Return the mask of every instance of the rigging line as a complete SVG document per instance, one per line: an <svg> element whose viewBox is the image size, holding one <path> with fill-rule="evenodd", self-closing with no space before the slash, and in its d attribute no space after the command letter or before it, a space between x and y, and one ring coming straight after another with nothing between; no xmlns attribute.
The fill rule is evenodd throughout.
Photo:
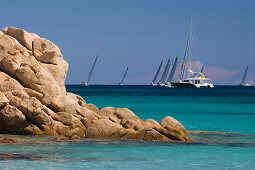
<svg viewBox="0 0 255 170"><path fill-rule="evenodd" d="M190 35L189 33L186 46L184 55L183 59L183 63L181 67L183 68L181 68L182 70L181 71L180 80L182 80L184 76L186 64L186 59L189 48L190 36Z"/></svg>
<svg viewBox="0 0 255 170"><path fill-rule="evenodd" d="M197 66L198 71L200 68L200 62L198 54L194 40L194 38L192 38L193 48L194 46L194 51L197 63L196 62Z"/></svg>
<svg viewBox="0 0 255 170"><path fill-rule="evenodd" d="M195 43L198 41L195 41L194 36L197 37L196 36L196 32L194 28L193 26L192 33L194 35L193 37L192 35L192 39L195 55L196 59L198 63L197 62L197 66L198 68L196 69L201 70L202 66L202 64L200 60L200 57L198 48L197 44L199 43Z"/></svg>
<svg viewBox="0 0 255 170"><path fill-rule="evenodd" d="M189 74L187 74L187 70L192 69L191 68L191 54L192 50L191 45L192 45L191 42L192 36L192 32L190 32L189 47L188 46L187 57L187 66L185 68L185 72L186 76L190 77L189 76ZM187 68L188 65L188 69ZM192 30L192 27L191 28Z"/></svg>
<svg viewBox="0 0 255 170"><path fill-rule="evenodd" d="M187 54L188 65L189 69L188 67L189 70L191 66L191 53L192 47L191 49L192 43L191 45L192 41L192 35L193 37L192 32L192 18L191 16L190 23L190 27L189 38L188 42L189 40L188 45L189 43ZM185 68L185 72L187 70L186 66Z"/></svg>
<svg viewBox="0 0 255 170"><path fill-rule="evenodd" d="M200 67L200 61L198 49L195 42L193 35L192 37L192 42L194 49L195 56L197 61L197 66L198 68L196 69L200 70L201 65ZM194 30L193 33L194 35Z"/></svg>
<svg viewBox="0 0 255 170"><path fill-rule="evenodd" d="M188 53L188 70L191 69L191 60L192 48L190 46ZM190 40L192 39L192 33L191 35L191 39ZM190 44L192 45L191 42Z"/></svg>
<svg viewBox="0 0 255 170"><path fill-rule="evenodd" d="M192 49L192 45L193 33L192 35L193 31L193 23L192 18L191 16L190 27L190 41L189 54L188 52L189 56L188 54L189 58L189 69L191 69L191 59Z"/></svg>
<svg viewBox="0 0 255 170"><path fill-rule="evenodd" d="M190 62L190 56L189 58L190 52L190 38L189 40L189 44L188 42L189 45L187 49L186 57L186 61L184 62L184 66L183 71L182 78L186 76L187 65L189 68L190 64L189 66Z"/></svg>

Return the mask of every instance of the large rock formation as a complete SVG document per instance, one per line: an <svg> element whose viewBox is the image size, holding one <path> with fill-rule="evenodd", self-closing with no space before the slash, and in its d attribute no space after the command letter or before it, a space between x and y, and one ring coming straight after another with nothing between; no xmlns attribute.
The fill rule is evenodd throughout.
<svg viewBox="0 0 255 170"><path fill-rule="evenodd" d="M68 67L68 63L64 60L60 50L55 44L33 33L29 33L22 29L12 27L8 27L0 31L0 133L38 135L62 135L71 139L89 138L108 139L152 140L171 141L194 141L186 137L188 133L184 127L176 120L168 117L162 120L161 125L151 119L144 121L137 117L130 109L107 107L100 110L92 104L86 104L83 98L75 94L67 93L64 84Z"/></svg>

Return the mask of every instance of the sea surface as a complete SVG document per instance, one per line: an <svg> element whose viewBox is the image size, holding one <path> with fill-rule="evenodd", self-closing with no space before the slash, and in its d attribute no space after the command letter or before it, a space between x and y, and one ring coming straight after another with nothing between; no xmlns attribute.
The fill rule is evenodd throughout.
<svg viewBox="0 0 255 170"><path fill-rule="evenodd" d="M185 89L144 86L110 86L96 85L85 87L77 85L67 85L67 91L80 95L85 99L87 103L92 103L101 108L108 106L129 108L141 118L145 120L151 118L159 122L166 116L172 116L182 123L188 130L193 131L190 137L198 141L197 143L144 142L132 141L100 141L86 140L63 142L44 142L43 137L25 137L26 142L14 144L0 144L0 169L111 169L255 169L255 87L221 86L217 86L213 89Z"/></svg>

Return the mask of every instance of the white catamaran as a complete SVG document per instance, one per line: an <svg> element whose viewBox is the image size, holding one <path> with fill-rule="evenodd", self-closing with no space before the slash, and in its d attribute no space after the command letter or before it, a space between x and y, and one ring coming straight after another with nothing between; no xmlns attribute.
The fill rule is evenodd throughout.
<svg viewBox="0 0 255 170"><path fill-rule="evenodd" d="M248 65L245 70L244 74L242 78L242 80L239 85L242 86L253 86L255 85L251 82L252 83L245 83L248 69Z"/></svg>
<svg viewBox="0 0 255 170"><path fill-rule="evenodd" d="M124 81L128 71L128 67L127 67L123 77L120 83L119 84L119 85L123 85Z"/></svg>
<svg viewBox="0 0 255 170"><path fill-rule="evenodd" d="M98 58L98 55L97 55L92 67L92 68L89 74L88 78L86 82L82 82L82 86L89 86L89 82L90 80L95 66Z"/></svg>
<svg viewBox="0 0 255 170"><path fill-rule="evenodd" d="M200 72L196 72L192 71L191 66L191 49L193 45L195 55L197 60L197 63L199 63L198 59L198 55L194 41L193 36L192 25L192 21L191 19L190 28L190 33L189 33L185 51L184 56L182 61L178 78L179 80L179 82L173 82L169 83L169 81L167 87L187 87L196 88L205 87L212 88L215 86L212 84L207 82L208 78L207 79L203 73L202 74L203 68L202 68ZM197 65L198 69L199 69L199 64ZM187 75L185 79L184 80L185 75Z"/></svg>

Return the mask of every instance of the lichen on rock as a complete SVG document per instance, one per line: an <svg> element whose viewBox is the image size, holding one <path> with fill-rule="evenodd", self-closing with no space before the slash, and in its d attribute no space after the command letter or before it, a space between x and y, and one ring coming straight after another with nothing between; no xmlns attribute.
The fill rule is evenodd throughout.
<svg viewBox="0 0 255 170"><path fill-rule="evenodd" d="M188 132L177 120L167 117L162 120L160 125L155 120L149 119L145 121L141 119L130 110L125 108L119 108L107 107L100 109L92 104L87 104L81 96L67 92L64 84L68 68L68 64L63 58L61 51L55 44L48 40L37 35L15 27L5 27L0 33L0 133L32 135L60 135L70 139L92 138L99 139L151 140L192 142L193 140L187 138Z"/></svg>

